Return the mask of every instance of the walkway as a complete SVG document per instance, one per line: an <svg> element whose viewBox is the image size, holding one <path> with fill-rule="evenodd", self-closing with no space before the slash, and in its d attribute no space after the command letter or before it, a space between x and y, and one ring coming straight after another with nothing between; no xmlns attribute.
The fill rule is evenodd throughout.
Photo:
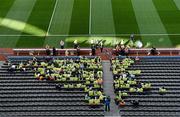
<svg viewBox="0 0 180 117"><path fill-rule="evenodd" d="M108 116L118 116L120 117L119 112L118 106L115 104L114 99L115 97L113 85L113 76L111 71L110 70L110 61L106 60L103 60L102 66L103 64L104 79L104 91L106 95L111 97L111 111L109 112L105 112L105 116L107 117Z"/></svg>
<svg viewBox="0 0 180 117"><path fill-rule="evenodd" d="M6 56L11 55L13 55L13 50L10 48L0 48L0 61L5 61L6 60Z"/></svg>

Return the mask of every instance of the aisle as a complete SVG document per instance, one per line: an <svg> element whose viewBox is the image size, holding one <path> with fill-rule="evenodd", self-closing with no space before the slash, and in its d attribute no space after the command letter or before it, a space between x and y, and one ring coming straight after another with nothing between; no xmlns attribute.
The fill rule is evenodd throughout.
<svg viewBox="0 0 180 117"><path fill-rule="evenodd" d="M114 99L115 97L113 85L113 76L111 71L110 70L110 61L106 60L103 60L102 65L103 65L104 79L104 91L106 95L111 97L111 111L109 112L105 112L105 116L118 116L120 117L119 112L118 106L115 104Z"/></svg>

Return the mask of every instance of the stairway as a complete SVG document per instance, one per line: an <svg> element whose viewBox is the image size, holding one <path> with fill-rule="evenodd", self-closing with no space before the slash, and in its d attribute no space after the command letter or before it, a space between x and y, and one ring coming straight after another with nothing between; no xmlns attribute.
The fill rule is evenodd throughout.
<svg viewBox="0 0 180 117"><path fill-rule="evenodd" d="M106 60L103 60L102 65L103 65L104 79L104 87L103 85L104 91L106 95L111 97L111 105L110 103L111 111L109 112L105 112L105 116L116 116L120 117L119 112L118 106L115 104L114 99L115 97L113 85L113 76L111 70L110 72L110 68L111 64L110 66L110 61Z"/></svg>

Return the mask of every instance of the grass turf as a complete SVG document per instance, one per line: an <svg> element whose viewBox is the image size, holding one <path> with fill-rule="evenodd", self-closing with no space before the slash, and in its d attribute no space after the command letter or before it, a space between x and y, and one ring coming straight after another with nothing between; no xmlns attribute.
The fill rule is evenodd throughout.
<svg viewBox="0 0 180 117"><path fill-rule="evenodd" d="M72 12L74 3L74 0L59 0L57 3L57 5L55 11L54 16L52 16L52 25L50 27L50 32L48 33L52 34L56 34L58 35L60 34L64 35L68 35L69 33L71 21Z"/></svg>
<svg viewBox="0 0 180 117"><path fill-rule="evenodd" d="M167 34L167 32L164 26L154 5L152 0L133 0L132 3L134 10L138 26L141 34ZM159 37L160 36L141 36L142 40L145 42L151 42L151 44L156 46L157 44L156 45L158 38L160 41ZM168 35L160 37L161 38L163 38L160 40L167 40L163 43L160 45L163 47L169 46L168 47L172 45Z"/></svg>
<svg viewBox="0 0 180 117"><path fill-rule="evenodd" d="M111 0L92 0L91 7L92 5L91 9L92 13L91 12L92 16L91 18L92 20L91 26L92 24L92 29L91 33L94 34L115 34L115 28L113 14L112 9L112 5Z"/></svg>
<svg viewBox="0 0 180 117"><path fill-rule="evenodd" d="M112 5L114 20L116 32L116 34L126 34L137 33L137 34L139 33L139 29L137 24L135 15L133 9L132 5L131 0L112 0Z"/></svg>
<svg viewBox="0 0 180 117"><path fill-rule="evenodd" d="M161 21L162 21L167 31L167 33L172 34L180 34L180 19L179 21L180 17L180 10L177 6L174 1L170 0L163 0L163 2L163 6L161 3L162 1L158 0L153 0L154 3L158 12L160 17L161 17ZM174 47L176 47L180 45L180 35L178 36L170 36L171 41Z"/></svg>
<svg viewBox="0 0 180 117"><path fill-rule="evenodd" d="M0 22L0 42L1 40L0 47L42 47L47 44L58 47L61 39L66 42L66 47L71 47L72 43L74 39L78 39L82 43L80 47L85 47L89 46L89 40L93 38L94 39L105 39L108 46L113 46L116 41L120 41L122 39L127 40L130 36L117 36L120 34L128 34L135 33L139 34L144 33L141 29L146 29L147 24L150 32L146 31L148 33L158 33L158 25L164 26L165 33L173 34L180 33L180 10L178 6L180 6L179 2L175 0L145 0L148 1L153 1L153 7L146 4L142 4L145 6L147 5L150 6L144 11L140 9L133 6L134 0L91 0L92 5L91 9L90 9L90 0L58 0L57 8L55 9L55 13L52 19L52 23L49 34L55 34L58 36L45 36L46 32L48 29L53 11L55 6L56 0L36 0L36 1L31 12L29 9L29 16L27 15L28 11L22 9L28 9L19 7L18 6L23 6L23 0L0 0L0 17L2 18L6 17L9 11L13 6L14 3L18 1L22 1L17 7L11 14L16 13L18 15L10 18L13 20L22 20L17 18L21 16L23 22L27 23L24 29L19 31L10 29L10 28L1 25L1 19ZM141 39L146 47L153 45L157 47L179 47L180 43L180 35L174 35L164 36L156 35L154 36L136 36L137 40ZM40 36L36 36L27 32L30 29L39 32L38 34L43 34ZM93 30L89 31L89 21L90 11L91 10L91 17L92 21L91 24ZM89 36L89 32L94 34L103 34L98 37L90 35ZM19 34L19 36L10 37L11 34ZM155 23L149 24L148 21L159 22L158 24ZM27 16L18 14L18 13L25 12ZM104 37L102 36L110 33L110 37ZM72 37L72 35L78 35L81 37ZM32 26L38 28L36 29L29 26L29 24ZM21 35L33 35L31 36L20 36ZM2 34L7 34L7 36L2 36ZM28 2L32 2L35 0L30 0ZM155 17L150 14L155 14ZM137 14L138 11L141 14ZM145 18L150 17L147 19L142 19ZM116 37L111 37L113 35Z"/></svg>
<svg viewBox="0 0 180 117"><path fill-rule="evenodd" d="M90 9L89 0L74 0L74 4L72 13L71 22L69 34L88 34L89 32L89 11Z"/></svg>
<svg viewBox="0 0 180 117"><path fill-rule="evenodd" d="M48 28L51 17L55 3L55 1L49 0L37 0L33 10L32 11L30 16L27 22L27 23L37 27L42 30L45 31L44 35L45 35ZM45 37L43 36L44 37L32 36L21 36L16 44L16 47L42 47L44 43ZM29 27L25 27L25 29L27 28Z"/></svg>

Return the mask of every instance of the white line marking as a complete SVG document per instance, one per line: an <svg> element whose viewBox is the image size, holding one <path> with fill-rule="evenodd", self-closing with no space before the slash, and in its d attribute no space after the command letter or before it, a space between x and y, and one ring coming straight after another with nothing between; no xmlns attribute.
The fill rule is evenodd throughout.
<svg viewBox="0 0 180 117"><path fill-rule="evenodd" d="M90 0L90 6L89 19L89 35L91 35L92 25L92 0Z"/></svg>
<svg viewBox="0 0 180 117"><path fill-rule="evenodd" d="M50 20L47 32L45 36L48 36L49 34L50 29L52 24L53 19L57 6L59 0L56 0L56 1L53 12L51 18L51 20Z"/></svg>
<svg viewBox="0 0 180 117"><path fill-rule="evenodd" d="M90 34L92 35L87 34L77 35L79 34L75 35L54 35L48 34L50 35L0 35L0 37L15 37L19 36L26 37L42 37L47 36L52 37L50 36L55 37L59 37L57 36L62 37L67 37L65 36L70 37L76 37L91 36L95 36L93 37L98 36L110 37L125 36L129 36L132 34ZM133 34L136 36L168 36L166 35L171 36L180 36L180 34Z"/></svg>

